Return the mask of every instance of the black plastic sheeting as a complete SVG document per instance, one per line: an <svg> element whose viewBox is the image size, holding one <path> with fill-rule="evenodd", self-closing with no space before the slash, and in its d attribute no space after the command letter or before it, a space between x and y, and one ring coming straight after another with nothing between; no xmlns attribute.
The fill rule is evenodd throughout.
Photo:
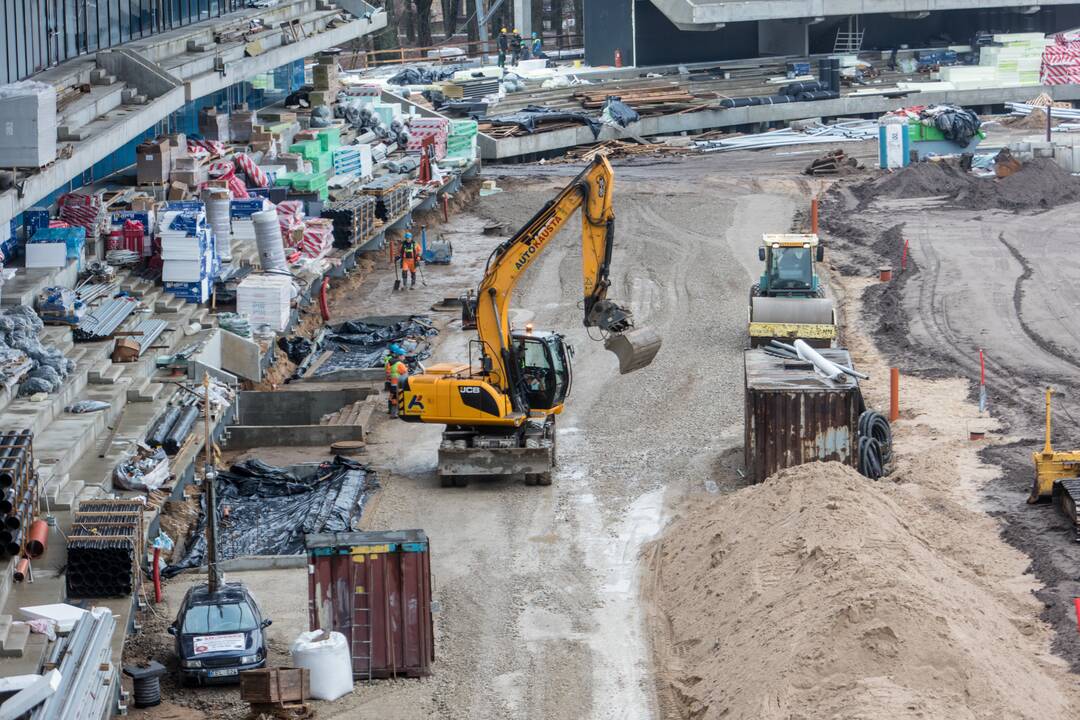
<svg viewBox="0 0 1080 720"><path fill-rule="evenodd" d="M389 318L381 322L373 318L347 321L330 328L326 333L322 342L316 350L320 352L329 351L333 353L314 372L314 376L323 376L339 371L382 367L389 346L396 343L404 346L410 370L416 370L416 363L430 357L430 350L426 342L414 342L435 335L437 331L426 316L408 316L396 320Z"/></svg>
<svg viewBox="0 0 1080 720"><path fill-rule="evenodd" d="M386 81L390 85L426 85L452 78L459 67L455 66L444 68L429 68L407 67L391 77Z"/></svg>
<svg viewBox="0 0 1080 720"><path fill-rule="evenodd" d="M604 104L603 114L623 128L630 124L636 122L640 119L638 112L615 96L609 96Z"/></svg>
<svg viewBox="0 0 1080 720"><path fill-rule="evenodd" d="M544 122L573 122L589 126L595 138L599 135L601 124L597 119L582 112L570 112L529 105L516 113L486 118L492 125L515 125L531 134Z"/></svg>
<svg viewBox="0 0 1080 720"><path fill-rule="evenodd" d="M375 473L366 466L338 455L332 462L323 463L312 473L302 478L282 468L268 465L256 459L233 465L229 471L219 473L217 480L218 524L218 560L222 561L244 556L263 555L297 555L304 551L304 534L328 532L346 532L355 529L367 500L378 485ZM163 576L171 577L186 569L200 567L206 565L206 509L204 492L202 513L186 555L181 561L164 569Z"/></svg>
<svg viewBox="0 0 1080 720"><path fill-rule="evenodd" d="M278 339L277 344L280 349L285 352L290 361L299 365L312 353L315 348L314 342L300 336L287 337L283 336Z"/></svg>
<svg viewBox="0 0 1080 720"><path fill-rule="evenodd" d="M972 111L961 107L950 106L946 108L930 108L935 126L944 134L945 138L962 146L966 146L978 132L981 126L981 122L976 114Z"/></svg>

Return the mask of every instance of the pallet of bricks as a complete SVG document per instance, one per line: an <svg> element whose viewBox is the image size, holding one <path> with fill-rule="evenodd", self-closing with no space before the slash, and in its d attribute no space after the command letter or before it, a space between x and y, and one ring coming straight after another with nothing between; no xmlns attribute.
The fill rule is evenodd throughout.
<svg viewBox="0 0 1080 720"><path fill-rule="evenodd" d="M413 117L409 124L409 141L406 148L408 152L420 153L425 138L434 137L435 159L443 159L447 153L447 142L450 131L450 119L440 117Z"/></svg>
<svg viewBox="0 0 1080 720"><path fill-rule="evenodd" d="M145 506L142 500L95 500L81 503L79 509L74 515L71 529L67 537L68 562L66 575L67 595L73 598L123 597L138 592L141 575L139 561L143 554L143 513Z"/></svg>
<svg viewBox="0 0 1080 720"><path fill-rule="evenodd" d="M44 551L43 538L35 544L30 542L31 533L37 538L36 528L32 528L33 517L38 501L38 479L34 463L32 442L33 436L30 430L3 432L0 436L0 515L2 519L0 526L0 558L11 556L37 557ZM47 537L47 525L44 531Z"/></svg>
<svg viewBox="0 0 1080 720"><path fill-rule="evenodd" d="M322 217L333 221L334 246L345 250L356 244L361 244L374 234L377 199L370 195L361 195L346 200L329 203L323 206Z"/></svg>
<svg viewBox="0 0 1080 720"><path fill-rule="evenodd" d="M406 177L397 175L385 175L364 186L361 190L362 195L373 196L376 200L376 217L385 222L392 222L408 211L411 198L411 187Z"/></svg>

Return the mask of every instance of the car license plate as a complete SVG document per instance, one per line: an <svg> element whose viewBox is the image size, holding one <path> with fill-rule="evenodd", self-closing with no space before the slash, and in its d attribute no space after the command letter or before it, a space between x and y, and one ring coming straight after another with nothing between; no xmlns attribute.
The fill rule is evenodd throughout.
<svg viewBox="0 0 1080 720"><path fill-rule="evenodd" d="M234 668L229 668L225 669L207 670L207 676L211 678L225 677L238 675L238 669Z"/></svg>

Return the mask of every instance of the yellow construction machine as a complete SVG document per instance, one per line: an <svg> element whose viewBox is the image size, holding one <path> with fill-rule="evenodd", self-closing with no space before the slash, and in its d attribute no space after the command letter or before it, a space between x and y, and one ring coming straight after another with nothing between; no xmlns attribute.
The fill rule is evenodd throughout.
<svg viewBox="0 0 1080 720"><path fill-rule="evenodd" d="M1045 423L1045 440L1043 449L1034 453L1035 474L1032 490L1027 503L1036 503L1050 498L1068 516L1077 521L1076 503L1080 500L1080 451L1055 451L1052 446L1051 437L1051 401L1053 390L1047 387L1045 395L1046 410Z"/></svg>
<svg viewBox="0 0 1080 720"><path fill-rule="evenodd" d="M751 347L767 345L774 339L789 342L801 338L813 347L830 347L837 336L836 316L832 300L824 298L824 289L815 270L815 263L823 260L824 249L816 234L765 234L758 250L760 260L766 265L758 282L751 287L748 329Z"/></svg>
<svg viewBox="0 0 1080 720"><path fill-rule="evenodd" d="M490 256L476 294L477 339L470 341L470 362L430 364L423 373L408 378L399 389L399 417L405 421L446 424L439 452L439 472L443 486L465 486L471 476L498 475L523 475L527 484L550 485L555 456L555 418L562 410L572 384L571 349L560 333L510 327L510 298L521 277L548 247L576 210L581 209L584 325L599 330L607 348L618 356L622 374L649 365L661 346L660 336L647 329L635 329L630 311L606 298L614 243L613 170L605 157L599 156L509 239L497 246Z"/></svg>

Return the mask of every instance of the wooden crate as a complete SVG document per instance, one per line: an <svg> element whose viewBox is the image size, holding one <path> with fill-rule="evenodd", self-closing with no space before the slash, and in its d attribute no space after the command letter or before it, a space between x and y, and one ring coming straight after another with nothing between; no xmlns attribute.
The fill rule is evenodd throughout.
<svg viewBox="0 0 1080 720"><path fill-rule="evenodd" d="M305 668L263 668L240 673L241 700L253 704L281 704L295 702L303 703L310 699L310 671Z"/></svg>

